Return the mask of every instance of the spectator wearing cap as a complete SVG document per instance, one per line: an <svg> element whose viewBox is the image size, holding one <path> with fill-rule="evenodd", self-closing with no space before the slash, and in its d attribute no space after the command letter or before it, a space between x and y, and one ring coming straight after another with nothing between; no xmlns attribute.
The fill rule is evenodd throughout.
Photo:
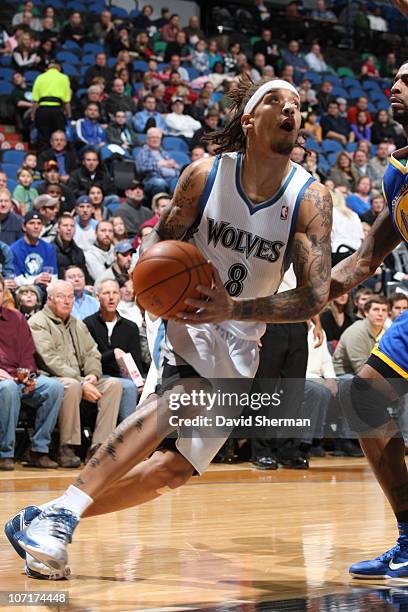
<svg viewBox="0 0 408 612"><path fill-rule="evenodd" d="M132 380L128 378L123 378L117 360L126 353L130 353L139 371L143 372L139 331L136 324L122 317L117 310L120 299L120 292L118 280L107 279L97 282L97 297L99 301L99 311L83 321L96 343L102 359L102 375L117 378L122 384L122 396L119 411L119 422L126 418L136 410L138 395L142 388L138 389Z"/></svg>
<svg viewBox="0 0 408 612"><path fill-rule="evenodd" d="M101 163L98 152L93 149L88 149L83 153L82 166L73 172L68 184L68 187L72 190L76 197L88 193L90 188L94 184L99 184L106 195L113 193L113 182L106 169Z"/></svg>
<svg viewBox="0 0 408 612"><path fill-rule="evenodd" d="M147 132L147 139L146 143L138 154L135 159L136 170L143 180L143 185L145 192L152 196L156 193L169 190L175 183L179 175L179 167L176 161L171 158L171 154L163 149L161 145L163 133L159 128L150 128Z"/></svg>
<svg viewBox="0 0 408 612"><path fill-rule="evenodd" d="M26 320L20 312L1 307L0 314L0 470L14 470L14 455L16 430L21 404L35 409L35 423L34 432L31 438L31 448L28 459L30 465L40 468L58 468L57 464L50 459L48 455L52 432L56 423L63 396L63 386L55 380L41 376L37 376L38 372L35 360L35 348L32 336ZM19 368L26 368L28 372L19 383L17 377ZM2 302L4 287L4 279L0 275L0 305Z"/></svg>
<svg viewBox="0 0 408 612"><path fill-rule="evenodd" d="M75 231L74 238L75 242L83 251L87 251L90 247L94 245L96 237L95 231L98 222L93 218L94 208L91 198L87 195L79 197L76 202Z"/></svg>
<svg viewBox="0 0 408 612"><path fill-rule="evenodd" d="M43 226L42 218L38 212L33 210L28 212L24 217L22 227L24 235L16 242L11 245L13 255L17 286L29 284L35 284L46 288L50 283L58 275L57 257L53 246L40 239L40 237Z"/></svg>
<svg viewBox="0 0 408 612"><path fill-rule="evenodd" d="M194 133L202 127L200 122L188 115L184 114L184 102L182 98L173 95L171 102L171 112L166 117L166 123L169 135L180 136L190 142L194 136Z"/></svg>
<svg viewBox="0 0 408 612"><path fill-rule="evenodd" d="M93 296L86 292L86 278L83 269L74 265L69 265L64 271L64 280L68 281L72 285L74 292L74 303L71 315L78 319L82 320L98 311L99 309L99 303Z"/></svg>
<svg viewBox="0 0 408 612"><path fill-rule="evenodd" d="M64 279L64 273L67 268L74 265L82 269L88 283L92 282L87 273L86 262L84 252L76 243L73 238L76 230L74 220L70 215L66 213L58 219L57 234L53 244L56 254L58 263L59 277Z"/></svg>
<svg viewBox="0 0 408 612"><path fill-rule="evenodd" d="M110 122L106 130L106 136L108 145L115 145L121 149L119 152L124 155L131 155L133 149L141 144L138 139L137 135L132 125L128 124L126 114L124 110L118 110L115 114L113 122ZM111 151L115 152L110 146Z"/></svg>
<svg viewBox="0 0 408 612"><path fill-rule="evenodd" d="M114 263L96 279L96 284L97 284L106 279L112 279L117 281L121 275L128 275L134 249L132 242L129 240L123 240L114 245Z"/></svg>
<svg viewBox="0 0 408 612"><path fill-rule="evenodd" d="M11 194L7 188L0 188L0 240L6 244L10 245L22 237L22 218L14 213L12 210L13 206Z"/></svg>
<svg viewBox="0 0 408 612"><path fill-rule="evenodd" d="M95 244L90 247L85 253L86 264L88 272L93 281L102 276L103 273L114 263L115 259L113 240L114 235L112 223L109 221L100 221L96 227L96 235Z"/></svg>
<svg viewBox="0 0 408 612"><path fill-rule="evenodd" d="M85 109L83 118L77 120L76 125L76 132L78 139L86 145L89 145L97 149L101 148L107 144L107 139L104 128L100 125L100 115L98 103L89 102Z"/></svg>
<svg viewBox="0 0 408 612"><path fill-rule="evenodd" d="M53 132L50 139L50 147L41 153L38 158L38 169L43 173L45 162L52 160L57 162L60 179L65 185L68 181L73 171L77 168L78 164L77 158L75 152L67 144L67 140L64 127L64 129Z"/></svg>
<svg viewBox="0 0 408 612"><path fill-rule="evenodd" d="M135 235L139 232L139 225L151 217L151 210L145 205L146 201L142 183L136 180L131 180L125 190L126 201L119 206L114 215L121 217L125 225L126 231L130 239L133 239Z"/></svg>
<svg viewBox="0 0 408 612"><path fill-rule="evenodd" d="M42 301L41 295L39 290L37 286L33 285L26 285L19 288L15 294L16 298L16 307L23 315L27 320L36 312L41 309Z"/></svg>
<svg viewBox="0 0 408 612"><path fill-rule="evenodd" d="M65 130L67 117L69 120L71 116L71 109L70 105L71 97L71 88L68 76L61 73L61 67L56 61L52 60L49 64L45 72L37 77L34 82L32 96L35 103L32 112L38 132L38 143L39 149L45 149L48 145L52 133L58 130Z"/></svg>
<svg viewBox="0 0 408 612"><path fill-rule="evenodd" d="M156 110L156 99L151 95L146 95L143 101L143 110L136 113L133 119L133 124L137 133L144 133L151 127L157 127L166 132L167 128L166 122L160 113Z"/></svg>
<svg viewBox="0 0 408 612"><path fill-rule="evenodd" d="M57 218L59 211L59 200L46 194L36 197L33 204L34 210L39 212L43 222L43 227L40 236L41 239L49 243L54 241L57 234Z"/></svg>
<svg viewBox="0 0 408 612"><path fill-rule="evenodd" d="M74 209L75 203L75 197L73 193L60 179L58 164L56 161L52 159L44 162L43 174L44 181L38 185L37 190L40 195L42 194L49 193L49 188L57 186L61 190L60 207L60 213L70 212Z"/></svg>

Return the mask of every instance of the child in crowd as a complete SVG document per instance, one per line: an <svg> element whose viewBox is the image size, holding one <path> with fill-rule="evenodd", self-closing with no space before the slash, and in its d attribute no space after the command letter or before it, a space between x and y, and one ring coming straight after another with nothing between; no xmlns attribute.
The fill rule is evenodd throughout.
<svg viewBox="0 0 408 612"><path fill-rule="evenodd" d="M33 180L33 173L29 168L23 167L18 170L17 175L18 183L13 192L13 197L19 204L22 214L25 214L32 209L34 200L39 194L35 188L31 187Z"/></svg>

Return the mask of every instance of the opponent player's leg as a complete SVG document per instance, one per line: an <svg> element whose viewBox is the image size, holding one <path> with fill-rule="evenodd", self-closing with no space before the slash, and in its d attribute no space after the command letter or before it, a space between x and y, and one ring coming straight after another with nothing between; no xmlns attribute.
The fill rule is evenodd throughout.
<svg viewBox="0 0 408 612"><path fill-rule="evenodd" d="M389 416L388 408L391 403L408 391L408 382L398 375L377 357L371 356L368 362L351 383L350 396L352 409L365 427L365 431L359 435L360 444L396 516L400 535L395 546L375 559L352 564L349 571L353 577L370 579L389 578L408 578L408 473L405 461L405 445L398 424Z"/></svg>

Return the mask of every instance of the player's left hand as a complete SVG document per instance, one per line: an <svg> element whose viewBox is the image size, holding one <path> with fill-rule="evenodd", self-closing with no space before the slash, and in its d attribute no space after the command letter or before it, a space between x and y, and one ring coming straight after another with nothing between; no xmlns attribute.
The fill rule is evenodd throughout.
<svg viewBox="0 0 408 612"><path fill-rule="evenodd" d="M185 303L196 308L197 312L181 312L177 313L177 319L187 323L217 323L232 319L234 301L230 296L224 286L218 272L213 265L213 283L212 287L206 287L201 285L197 286L197 290L207 298L202 300L189 298L185 299Z"/></svg>

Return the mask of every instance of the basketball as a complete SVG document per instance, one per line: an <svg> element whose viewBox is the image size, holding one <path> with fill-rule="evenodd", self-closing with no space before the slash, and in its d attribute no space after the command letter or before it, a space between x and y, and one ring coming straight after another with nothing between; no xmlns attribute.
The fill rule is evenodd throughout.
<svg viewBox="0 0 408 612"><path fill-rule="evenodd" d="M140 258L133 272L133 285L138 304L147 311L159 317L166 319L173 317L179 312L194 312L195 308L185 304L185 298L192 298L198 299L203 296L196 290L197 284L210 287L212 283L212 268L201 252L192 244L179 241L170 240L157 243L147 250Z"/></svg>
<svg viewBox="0 0 408 612"><path fill-rule="evenodd" d="M408 189L403 190L397 197L392 206L393 210L394 219L394 223L404 241L408 242Z"/></svg>

